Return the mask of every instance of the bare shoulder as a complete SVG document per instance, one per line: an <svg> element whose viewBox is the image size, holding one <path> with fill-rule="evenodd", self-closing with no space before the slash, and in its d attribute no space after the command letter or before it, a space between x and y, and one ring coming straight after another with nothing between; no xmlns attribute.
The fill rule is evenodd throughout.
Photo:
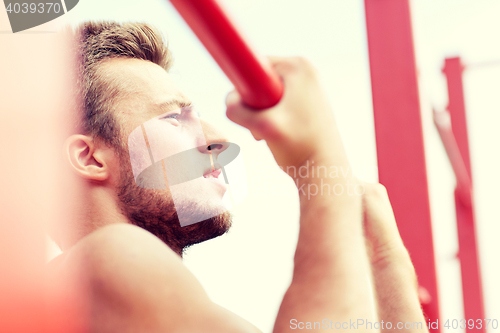
<svg viewBox="0 0 500 333"><path fill-rule="evenodd" d="M140 264L147 264L147 261L163 260L170 265L182 265L182 260L165 244L159 239L152 234L141 228L130 224L119 223L105 226L93 232L80 240L67 254L61 261L70 261L76 257L80 258L85 257L91 265L109 264L108 260L120 262L124 260L131 261L136 261ZM142 255L147 254L145 259Z"/></svg>
<svg viewBox="0 0 500 333"><path fill-rule="evenodd" d="M73 267L77 264L86 276L90 290L92 314L92 325L97 332L259 332L255 327L241 318L217 305L210 300L199 282L183 264L181 258L159 239L150 233L136 226L124 224L115 224L98 229L78 242L64 257L57 258L59 267Z"/></svg>

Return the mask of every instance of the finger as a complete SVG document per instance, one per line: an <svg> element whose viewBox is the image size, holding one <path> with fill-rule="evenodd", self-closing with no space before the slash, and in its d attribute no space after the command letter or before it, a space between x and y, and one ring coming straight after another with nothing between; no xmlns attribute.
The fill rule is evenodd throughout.
<svg viewBox="0 0 500 333"><path fill-rule="evenodd" d="M394 215L387 192L382 184L374 184L364 183L365 191L363 197L363 201L365 212L365 226L370 236L380 241L387 240L394 237L399 238L399 233Z"/></svg>
<svg viewBox="0 0 500 333"><path fill-rule="evenodd" d="M233 90L227 94L225 102L227 106L239 103L241 102L241 97L239 93L235 90Z"/></svg>
<svg viewBox="0 0 500 333"><path fill-rule="evenodd" d="M308 59L301 57L289 57L285 58L281 57L268 57L269 60L278 74L283 80L286 84L292 78L297 76L293 74L304 74L312 77L316 75L316 70L312 63Z"/></svg>
<svg viewBox="0 0 500 333"><path fill-rule="evenodd" d="M227 107L226 114L229 119L237 124L249 129L256 140L262 140L261 129L265 127L264 123L267 123L266 119L264 114L265 110L256 111L244 105L241 100L241 97L237 91L233 90L227 95L226 100L226 105Z"/></svg>
<svg viewBox="0 0 500 333"><path fill-rule="evenodd" d="M256 118L258 118L258 113L244 105L239 94L235 89L227 95L226 100L226 108L227 106L226 114L229 119L234 122L242 126L246 127L250 129L255 126L256 122Z"/></svg>

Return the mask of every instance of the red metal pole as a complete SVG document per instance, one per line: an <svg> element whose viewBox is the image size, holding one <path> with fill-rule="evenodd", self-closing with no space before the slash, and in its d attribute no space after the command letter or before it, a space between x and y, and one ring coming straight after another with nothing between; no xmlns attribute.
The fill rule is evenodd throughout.
<svg viewBox="0 0 500 333"><path fill-rule="evenodd" d="M464 304L464 311L465 319L484 319L485 315L479 258L477 247L474 212L474 205L472 196L470 191L470 205L464 204L460 197L460 189L457 185L455 192L455 199L459 245L459 258L461 265L462 285ZM447 79L449 100L448 108L451 118L452 130L457 143L458 148L463 159L470 181L472 188L472 180L468 138L466 116L462 77L463 67L459 57L446 59L443 71ZM484 327L478 329L475 324L473 329L467 328L467 332L486 332Z"/></svg>
<svg viewBox="0 0 500 333"><path fill-rule="evenodd" d="M451 119L448 112L438 112L434 110L434 122L444 146L457 180L457 192L459 195L463 204L467 207L471 206L471 181L465 164L452 131L451 124Z"/></svg>
<svg viewBox="0 0 500 333"><path fill-rule="evenodd" d="M365 0L365 4L368 44L372 86L372 92L380 182L386 186L391 200L400 232L405 244L409 251L418 276L420 285L426 289L431 297L430 303L422 305L426 316L433 321L439 318L438 295L429 201L425 159L414 51L409 4L409 0Z"/></svg>
<svg viewBox="0 0 500 333"><path fill-rule="evenodd" d="M218 64L235 86L246 104L256 109L268 108L276 104L281 98L283 91L283 86L280 78L265 58L259 57L256 53L244 39L236 27L217 0L170 0L180 14L207 49Z"/></svg>

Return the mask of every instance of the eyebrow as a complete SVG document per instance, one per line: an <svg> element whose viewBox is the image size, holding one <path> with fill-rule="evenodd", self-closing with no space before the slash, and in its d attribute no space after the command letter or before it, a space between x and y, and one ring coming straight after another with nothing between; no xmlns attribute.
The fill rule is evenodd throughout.
<svg viewBox="0 0 500 333"><path fill-rule="evenodd" d="M163 113L161 114L177 109L177 108L181 108L193 106L192 102L187 99L174 97L170 100L156 105ZM200 113L197 109L193 109L193 110L197 115L200 119L201 118L201 114ZM176 108L171 107L176 106Z"/></svg>
<svg viewBox="0 0 500 333"><path fill-rule="evenodd" d="M175 97L165 102L158 104L157 103L157 108L163 111L167 112L172 110L175 109L171 107L175 106L176 108L180 108L192 106L192 103L188 100L181 98L177 98Z"/></svg>

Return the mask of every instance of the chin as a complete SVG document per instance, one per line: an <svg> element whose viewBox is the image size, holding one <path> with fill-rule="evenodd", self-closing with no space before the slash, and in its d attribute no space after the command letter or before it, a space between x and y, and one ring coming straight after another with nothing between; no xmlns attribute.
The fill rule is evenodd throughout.
<svg viewBox="0 0 500 333"><path fill-rule="evenodd" d="M232 224L232 216L227 210L225 212L212 218L188 225L184 227L179 227L176 232L176 237L182 251L182 252L191 246L197 244L216 238L223 235L228 232Z"/></svg>
<svg viewBox="0 0 500 333"><path fill-rule="evenodd" d="M139 188L135 183L132 173L125 171L121 174L120 184L117 188L118 203L122 212L132 224L136 225L150 232L159 238L181 256L184 249L190 246L225 234L231 226L231 216L222 199L225 191L215 184L206 181L192 182L171 186L170 191ZM184 225L180 224L179 214L186 221Z"/></svg>
<svg viewBox="0 0 500 333"><path fill-rule="evenodd" d="M192 197L187 200L174 200L178 219L181 226L182 227L200 222L205 221L228 212L228 207L225 206L221 198L212 197L210 198L204 198L201 200L194 200Z"/></svg>
<svg viewBox="0 0 500 333"><path fill-rule="evenodd" d="M221 191L221 189L213 186L192 186L196 184L181 184L171 188L171 195L179 220L179 222L182 227L210 219L211 218L222 214L228 211L228 207L224 204L223 197L226 191Z"/></svg>

